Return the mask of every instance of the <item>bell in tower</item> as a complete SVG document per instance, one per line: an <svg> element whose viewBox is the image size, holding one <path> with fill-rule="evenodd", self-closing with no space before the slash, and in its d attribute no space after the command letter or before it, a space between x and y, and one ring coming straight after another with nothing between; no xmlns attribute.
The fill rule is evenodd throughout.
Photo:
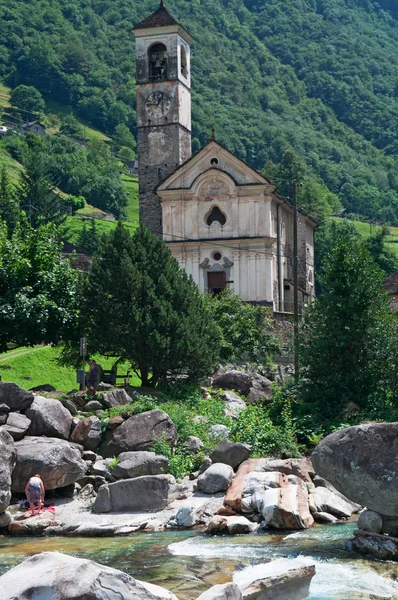
<svg viewBox="0 0 398 600"><path fill-rule="evenodd" d="M193 40L192 36L175 19L169 12L162 0L158 9L133 29L136 39L137 122L138 130L139 196L140 220L156 235L162 235L162 219L161 202L155 191L159 183L191 156L191 89L190 66L190 45Z"/></svg>

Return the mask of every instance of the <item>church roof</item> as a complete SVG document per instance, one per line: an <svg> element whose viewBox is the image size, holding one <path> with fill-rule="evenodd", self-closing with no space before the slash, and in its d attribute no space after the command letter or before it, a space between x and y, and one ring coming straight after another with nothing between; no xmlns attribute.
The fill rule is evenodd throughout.
<svg viewBox="0 0 398 600"><path fill-rule="evenodd" d="M141 22L136 25L133 30L142 29L146 29L158 27L164 27L172 25L180 25L178 22L171 14L168 10L163 0L161 0L160 5L157 10L148 17Z"/></svg>

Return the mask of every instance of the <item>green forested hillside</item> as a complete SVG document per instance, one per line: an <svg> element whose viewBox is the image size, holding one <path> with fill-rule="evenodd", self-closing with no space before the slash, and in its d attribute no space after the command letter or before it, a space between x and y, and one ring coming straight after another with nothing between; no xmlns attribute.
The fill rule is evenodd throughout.
<svg viewBox="0 0 398 600"><path fill-rule="evenodd" d="M267 164L266 172L276 171L271 163L282 163L285 151L293 148L306 174L337 195L348 211L398 224L398 4L392 0L167 0L168 9L194 34L193 61L193 151L208 139L211 123L215 122L218 140L259 170ZM72 106L90 123L113 136L118 125L125 124L135 133L134 40L130 29L158 6L158 0L0 0L0 76L12 87L21 84L34 85L49 100ZM286 181L278 181L283 192L287 191Z"/></svg>

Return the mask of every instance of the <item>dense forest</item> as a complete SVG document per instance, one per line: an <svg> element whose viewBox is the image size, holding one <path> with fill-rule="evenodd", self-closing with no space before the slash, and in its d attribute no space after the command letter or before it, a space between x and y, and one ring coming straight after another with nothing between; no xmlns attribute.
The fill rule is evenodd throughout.
<svg viewBox="0 0 398 600"><path fill-rule="evenodd" d="M330 210L337 210L340 201L348 211L398 225L398 4L393 0L167 0L168 8L194 36L192 72L193 76L193 151L208 140L211 123L215 122L217 138L240 157L274 177L283 193L288 193L286 162L300 167L298 172L311 183L313 193L321 191ZM158 7L157 0L0 0L0 77L13 88L21 84L35 86L47 101L52 99L67 105L91 123L113 136L122 124L136 134L133 26Z"/></svg>

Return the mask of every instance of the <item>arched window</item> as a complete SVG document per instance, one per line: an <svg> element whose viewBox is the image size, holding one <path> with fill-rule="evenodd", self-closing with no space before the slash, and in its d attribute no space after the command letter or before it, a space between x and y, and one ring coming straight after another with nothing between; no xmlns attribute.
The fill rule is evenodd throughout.
<svg viewBox="0 0 398 600"><path fill-rule="evenodd" d="M210 226L215 222L217 222L222 226L224 226L226 222L226 218L225 216L219 208L220 207L216 206L212 208L212 209L206 220L207 225Z"/></svg>
<svg viewBox="0 0 398 600"><path fill-rule="evenodd" d="M165 45L160 43L158 43L151 46L148 53L149 63L149 76L150 80L162 80L167 79L167 49Z"/></svg>
<svg viewBox="0 0 398 600"><path fill-rule="evenodd" d="M188 66L186 52L185 48L182 44L181 47L181 73L186 79L188 75Z"/></svg>

